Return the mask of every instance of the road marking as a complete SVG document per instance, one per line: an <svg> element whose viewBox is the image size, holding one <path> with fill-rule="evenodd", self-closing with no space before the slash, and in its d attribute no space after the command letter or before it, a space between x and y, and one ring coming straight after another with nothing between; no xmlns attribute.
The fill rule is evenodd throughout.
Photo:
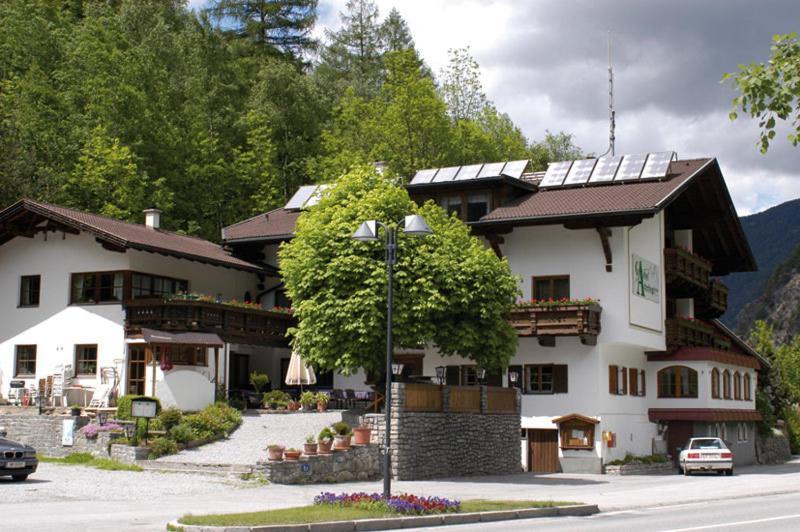
<svg viewBox="0 0 800 532"><path fill-rule="evenodd" d="M668 530L664 532L685 532L703 530L726 527L739 526L758 523L800 518L800 514L795 514L793 515L783 516L752 520L717 524L702 526Z"/></svg>

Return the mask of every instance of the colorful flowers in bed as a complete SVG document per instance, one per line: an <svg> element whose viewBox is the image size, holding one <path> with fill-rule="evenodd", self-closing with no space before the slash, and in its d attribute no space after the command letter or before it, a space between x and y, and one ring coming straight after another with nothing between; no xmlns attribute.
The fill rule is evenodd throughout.
<svg viewBox="0 0 800 532"><path fill-rule="evenodd" d="M384 508L389 511L402 514L419 515L459 512L461 502L438 497L424 497L408 494L395 495L385 499L382 494L374 493L370 494L362 492L337 494L329 492L324 492L314 498L314 504L323 504L374 509Z"/></svg>
<svg viewBox="0 0 800 532"><path fill-rule="evenodd" d="M80 429L80 432L83 433L86 438L93 438L97 437L98 433L103 432L120 431L123 429L120 425L113 423L108 423L104 425L94 424L90 424L85 426Z"/></svg>
<svg viewBox="0 0 800 532"><path fill-rule="evenodd" d="M582 299L568 298L531 299L518 299L515 305L518 308L541 307L574 306L587 306L599 304L599 300L587 297Z"/></svg>

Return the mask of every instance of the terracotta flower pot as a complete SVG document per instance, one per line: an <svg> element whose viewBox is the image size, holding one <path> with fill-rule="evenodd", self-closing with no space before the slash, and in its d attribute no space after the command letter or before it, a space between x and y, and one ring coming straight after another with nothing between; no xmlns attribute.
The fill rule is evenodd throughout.
<svg viewBox="0 0 800 532"><path fill-rule="evenodd" d="M326 412L328 408L328 403L326 402L318 402L317 404L317 408L319 412Z"/></svg>
<svg viewBox="0 0 800 532"><path fill-rule="evenodd" d="M282 446L274 446L268 448L268 459L271 461L283 461L284 449L286 449Z"/></svg>
<svg viewBox="0 0 800 532"><path fill-rule="evenodd" d="M318 444L316 443L305 443L304 446L303 453L306 455L316 455L317 453Z"/></svg>
<svg viewBox="0 0 800 532"><path fill-rule="evenodd" d="M287 409L291 411L296 411L298 410L300 406L299 403L292 401L293 402L289 402L287 406Z"/></svg>
<svg viewBox="0 0 800 532"><path fill-rule="evenodd" d="M359 427L353 429L354 437L354 445L370 445L370 438L372 429L365 427Z"/></svg>
<svg viewBox="0 0 800 532"><path fill-rule="evenodd" d="M346 436L336 435L334 438L334 449L345 450L351 448L351 435Z"/></svg>
<svg viewBox="0 0 800 532"><path fill-rule="evenodd" d="M286 461L297 461L303 452L299 451L286 451L285 450L284 455Z"/></svg>
<svg viewBox="0 0 800 532"><path fill-rule="evenodd" d="M327 441L329 442L321 441L321 439L318 443L318 453L322 455L325 454L331 454L332 451L333 441Z"/></svg>

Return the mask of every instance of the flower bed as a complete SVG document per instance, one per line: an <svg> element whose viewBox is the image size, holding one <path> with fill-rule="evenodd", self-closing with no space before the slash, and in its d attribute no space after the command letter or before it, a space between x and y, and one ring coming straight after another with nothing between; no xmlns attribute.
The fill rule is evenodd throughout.
<svg viewBox="0 0 800 532"><path fill-rule="evenodd" d="M427 515L458 512L462 509L459 501L436 497L421 497L410 494L393 495L386 499L382 494L375 493L369 494L364 492L335 494L330 492L324 492L314 498L314 505L330 505L342 507L349 507L374 510L383 510L393 513L408 515Z"/></svg>
<svg viewBox="0 0 800 532"><path fill-rule="evenodd" d="M80 431L86 438L91 439L96 438L99 433L104 432L118 432L122 433L123 429L121 425L114 423L107 423L104 425L94 424L90 424L85 426L80 429Z"/></svg>
<svg viewBox="0 0 800 532"><path fill-rule="evenodd" d="M214 303L239 308L258 310L266 310L258 303L236 300L238 299L224 300L220 299L214 296L196 293L180 293L171 295L166 298L167 301L198 301L208 303ZM292 314L293 310L291 308L276 306L268 310L279 313L288 314Z"/></svg>
<svg viewBox="0 0 800 532"><path fill-rule="evenodd" d="M526 300L520 299L515 303L515 308L541 307L543 308L569 306L584 306L599 305L599 300L591 298L576 299L564 298L556 299L550 298L548 299L532 299Z"/></svg>

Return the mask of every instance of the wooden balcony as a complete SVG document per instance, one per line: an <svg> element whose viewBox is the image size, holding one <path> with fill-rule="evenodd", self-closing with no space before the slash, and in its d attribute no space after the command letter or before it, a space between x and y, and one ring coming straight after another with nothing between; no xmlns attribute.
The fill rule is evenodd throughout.
<svg viewBox="0 0 800 532"><path fill-rule="evenodd" d="M709 289L710 276L712 267L711 262L682 248L667 248L664 250L665 256L665 267L667 288L671 297L692 297Z"/></svg>
<svg viewBox="0 0 800 532"><path fill-rule="evenodd" d="M596 345L596 340L601 330L600 319L601 307L596 304L534 305L514 308L510 316L510 321L519 336L527 337L532 336L537 337L541 345L555 346L555 337L578 336L584 345Z"/></svg>
<svg viewBox="0 0 800 532"><path fill-rule="evenodd" d="M286 335L287 329L294 321L291 314L257 309L242 308L218 303L194 300L177 300L143 299L124 302L126 317L126 330L129 334L145 328L174 332L200 332L215 333L226 342L273 346L288 346Z"/></svg>
<svg viewBox="0 0 800 532"><path fill-rule="evenodd" d="M723 315L727 309L728 289L720 280L712 279L710 282L710 289L695 299L695 315L704 319L712 319L717 318Z"/></svg>
<svg viewBox="0 0 800 532"><path fill-rule="evenodd" d="M695 346L704 347L717 347L715 332L712 326L706 324L700 321L683 318L671 318L666 320L666 342L668 351L673 351L683 347Z"/></svg>

